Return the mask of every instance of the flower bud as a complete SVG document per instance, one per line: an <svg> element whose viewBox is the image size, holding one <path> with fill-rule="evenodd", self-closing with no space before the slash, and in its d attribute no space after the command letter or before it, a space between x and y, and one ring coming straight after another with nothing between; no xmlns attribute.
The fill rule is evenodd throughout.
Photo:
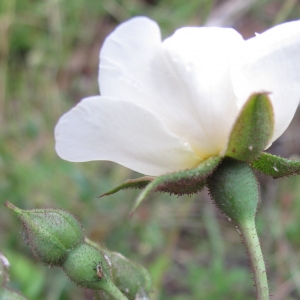
<svg viewBox="0 0 300 300"><path fill-rule="evenodd" d="M22 210L7 201L5 205L14 211L14 212L22 222L24 227L26 239L34 255L45 264L50 265L62 265L67 256L68 252L81 242L83 241L83 233L81 225L70 213L60 209L46 209Z"/></svg>
<svg viewBox="0 0 300 300"><path fill-rule="evenodd" d="M92 241L85 237L85 242L90 245L98 249L105 256L111 271L111 277L114 283L119 290L130 300L145 300L150 299L148 295L152 287L152 280L150 275L148 271L141 265L137 263L130 260L119 253L111 251ZM103 295L103 299L109 299L111 298L106 298Z"/></svg>
<svg viewBox="0 0 300 300"><path fill-rule="evenodd" d="M87 288L104 291L109 295L119 300L123 300L127 299L114 284L111 279L110 269L111 267L109 258L103 253L93 246L85 243L82 243L72 250L69 254L66 260L63 265L63 268L66 274L73 282L82 287Z"/></svg>
<svg viewBox="0 0 300 300"><path fill-rule="evenodd" d="M123 294L127 296L129 300L142 299L150 299L148 296L152 286L152 282L151 277L148 271L142 266L128 259L119 253L103 250L107 254L111 261L112 267L112 276L115 284L120 290ZM140 296L143 295L143 297Z"/></svg>
<svg viewBox="0 0 300 300"><path fill-rule="evenodd" d="M69 253L67 258L63 265L63 269L69 278L78 285L86 288L95 289L102 289L102 285L105 285L110 279L109 267L107 259L99 250L92 246L85 243L82 243L75 248Z"/></svg>

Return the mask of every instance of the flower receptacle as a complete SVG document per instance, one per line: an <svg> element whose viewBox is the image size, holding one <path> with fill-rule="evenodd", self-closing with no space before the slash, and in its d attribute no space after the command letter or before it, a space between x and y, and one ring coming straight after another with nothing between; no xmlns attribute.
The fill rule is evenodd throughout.
<svg viewBox="0 0 300 300"><path fill-rule="evenodd" d="M259 186L256 178L251 168L247 163L238 161L230 158L225 158L214 173L209 178L207 182L210 194L213 200L223 213L238 226L246 224L248 222L252 223L254 222L260 195Z"/></svg>

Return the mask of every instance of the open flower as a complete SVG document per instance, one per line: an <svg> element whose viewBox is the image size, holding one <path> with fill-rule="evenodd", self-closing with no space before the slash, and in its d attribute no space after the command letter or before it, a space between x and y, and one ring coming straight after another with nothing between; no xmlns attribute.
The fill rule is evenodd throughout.
<svg viewBox="0 0 300 300"><path fill-rule="evenodd" d="M136 17L118 26L106 39L100 53L99 83L101 96L86 97L75 107L61 117L55 129L56 151L62 159L77 162L96 160L110 160L141 173L155 176L171 172L194 168L212 156L225 156L228 145L230 134L243 106L253 93L267 92L273 108L274 118L274 129L268 141L268 146L283 133L290 123L297 108L300 97L300 21L289 22L275 27L246 41L234 29L222 28L188 27L179 29L170 37L162 41L158 24L145 17Z"/></svg>

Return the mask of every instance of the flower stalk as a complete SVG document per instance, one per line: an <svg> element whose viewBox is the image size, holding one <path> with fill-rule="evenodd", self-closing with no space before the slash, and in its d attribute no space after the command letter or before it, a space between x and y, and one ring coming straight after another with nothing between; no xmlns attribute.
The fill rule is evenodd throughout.
<svg viewBox="0 0 300 300"><path fill-rule="evenodd" d="M240 225L238 228L241 233L242 240L246 246L252 270L253 271L256 290L258 300L269 300L269 292L267 276L266 270L265 263L261 249L260 244L255 225L255 223L250 221Z"/></svg>
<svg viewBox="0 0 300 300"><path fill-rule="evenodd" d="M227 158L222 162L214 173L208 180L208 185L211 196L217 206L228 218L234 224L241 234L242 240L246 246L253 273L257 296L257 300L269 300L269 291L265 265L255 225L255 217L260 197L259 186L257 180L253 171L247 163Z"/></svg>
<svg viewBox="0 0 300 300"><path fill-rule="evenodd" d="M128 300L128 299L116 286L110 281L109 280L103 289L106 293L110 295L114 298L118 300Z"/></svg>

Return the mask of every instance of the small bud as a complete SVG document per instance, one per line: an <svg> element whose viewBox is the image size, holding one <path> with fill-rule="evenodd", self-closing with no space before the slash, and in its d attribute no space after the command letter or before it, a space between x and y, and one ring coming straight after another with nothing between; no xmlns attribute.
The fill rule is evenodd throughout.
<svg viewBox="0 0 300 300"><path fill-rule="evenodd" d="M112 265L112 276L115 284L120 290L124 294L130 299L134 300L136 299L150 299L148 295L151 289L152 285L152 280L150 275L148 271L142 266L128 259L119 253L104 250L107 254L111 261ZM141 298L141 294L143 297Z"/></svg>
<svg viewBox="0 0 300 300"><path fill-rule="evenodd" d="M62 265L67 256L68 252L83 241L83 233L81 225L72 214L60 209L46 209L22 210L7 201L5 205L13 211L23 223L27 243L28 243L34 255L35 255L44 263L48 265Z"/></svg>
<svg viewBox="0 0 300 300"><path fill-rule="evenodd" d="M70 252L69 253L68 257L64 263L63 268L67 276L74 282L78 285L86 288L95 289L103 289L102 287L106 285L108 281L111 281L110 276L109 270L110 270L106 257L99 250L92 246L84 243L82 243Z"/></svg>
<svg viewBox="0 0 300 300"><path fill-rule="evenodd" d="M137 263L130 260L117 252L111 251L92 241L85 237L85 242L90 245L98 249L105 256L108 263L110 267L111 273L111 277L113 281L116 286L123 294L127 296L129 300L146 300L151 298L148 295L152 288L152 280L150 275L148 271L141 265ZM107 299L104 296L103 299Z"/></svg>
<svg viewBox="0 0 300 300"><path fill-rule="evenodd" d="M82 287L87 288L104 291L109 295L119 300L129 300L120 291L114 284L111 279L110 269L111 267L109 258L95 247L86 243L82 243L72 250L69 254L66 260L63 265L63 268L66 274L73 282Z"/></svg>

